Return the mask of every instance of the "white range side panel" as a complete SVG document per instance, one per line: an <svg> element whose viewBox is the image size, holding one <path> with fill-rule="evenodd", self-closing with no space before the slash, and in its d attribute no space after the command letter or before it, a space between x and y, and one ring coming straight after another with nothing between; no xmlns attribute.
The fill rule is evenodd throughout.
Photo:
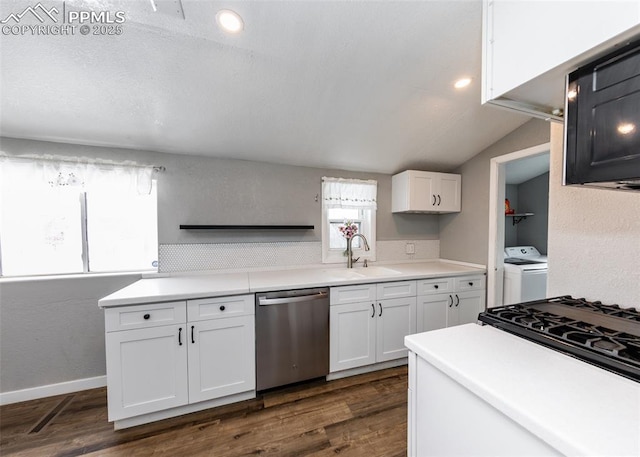
<svg viewBox="0 0 640 457"><path fill-rule="evenodd" d="M471 455L479 457L557 456L562 455L547 444L508 417L421 358L410 353L409 379L415 378L413 386L410 380L409 393L409 413L408 436L410 457L435 456L441 457Z"/></svg>
<svg viewBox="0 0 640 457"><path fill-rule="evenodd" d="M484 0L485 18L485 77L483 101L494 99L523 84L636 26L640 23L640 2L632 0L526 1L500 0Z"/></svg>

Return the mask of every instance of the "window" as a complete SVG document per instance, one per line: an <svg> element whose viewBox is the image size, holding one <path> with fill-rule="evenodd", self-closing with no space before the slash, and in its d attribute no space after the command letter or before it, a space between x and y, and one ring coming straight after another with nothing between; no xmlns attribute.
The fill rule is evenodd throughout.
<svg viewBox="0 0 640 457"><path fill-rule="evenodd" d="M347 239L341 230L347 224L355 226L356 232L365 236L371 249L366 252L360 236L354 239L352 245L354 258L376 260L376 214L377 182L369 180L365 181L361 180L331 178L323 177L322 239L322 258L324 263L338 263L347 261L346 257Z"/></svg>
<svg viewBox="0 0 640 457"><path fill-rule="evenodd" d="M87 164L58 161L9 158L2 156L0 162L0 275L9 276L151 270L157 266L157 201L155 180L151 179L152 168L148 167Z"/></svg>

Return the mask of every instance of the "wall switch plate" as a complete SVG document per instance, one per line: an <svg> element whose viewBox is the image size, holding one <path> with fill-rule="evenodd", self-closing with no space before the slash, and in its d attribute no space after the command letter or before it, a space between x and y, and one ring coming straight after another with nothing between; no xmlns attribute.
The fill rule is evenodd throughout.
<svg viewBox="0 0 640 457"><path fill-rule="evenodd" d="M415 244L413 243L406 243L405 248L405 253L408 254L415 254Z"/></svg>

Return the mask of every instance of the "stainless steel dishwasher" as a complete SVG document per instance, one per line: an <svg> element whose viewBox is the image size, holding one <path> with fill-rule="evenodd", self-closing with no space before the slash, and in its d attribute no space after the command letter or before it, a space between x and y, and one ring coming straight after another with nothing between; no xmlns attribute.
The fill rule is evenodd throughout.
<svg viewBox="0 0 640 457"><path fill-rule="evenodd" d="M262 390L328 375L329 366L329 288L308 289L263 293L256 294L256 390Z"/></svg>

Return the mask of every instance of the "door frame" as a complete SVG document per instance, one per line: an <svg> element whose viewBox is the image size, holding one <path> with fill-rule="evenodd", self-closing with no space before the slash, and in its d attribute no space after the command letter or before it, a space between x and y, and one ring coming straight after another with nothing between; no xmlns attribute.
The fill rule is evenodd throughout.
<svg viewBox="0 0 640 457"><path fill-rule="evenodd" d="M502 293L504 264L503 259L505 228L504 205L506 190L506 164L513 161L550 152L550 142L492 158L490 162L489 224L488 256L487 265L487 307L496 306L495 303L502 304Z"/></svg>

